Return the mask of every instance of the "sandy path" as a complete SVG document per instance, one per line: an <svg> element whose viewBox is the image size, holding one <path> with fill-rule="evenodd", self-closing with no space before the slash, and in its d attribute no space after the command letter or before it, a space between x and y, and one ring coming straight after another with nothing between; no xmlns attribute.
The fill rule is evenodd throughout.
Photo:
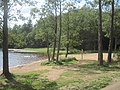
<svg viewBox="0 0 120 90"><path fill-rule="evenodd" d="M117 82L111 85L108 85L108 86L100 90L120 90L120 82Z"/></svg>

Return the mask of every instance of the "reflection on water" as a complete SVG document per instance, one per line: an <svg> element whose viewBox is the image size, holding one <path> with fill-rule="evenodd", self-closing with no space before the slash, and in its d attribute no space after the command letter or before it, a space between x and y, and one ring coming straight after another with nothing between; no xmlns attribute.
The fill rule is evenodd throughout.
<svg viewBox="0 0 120 90"><path fill-rule="evenodd" d="M26 64L31 63L35 61L42 60L43 58L43 54L39 54L27 53L19 53L9 52L9 66L11 67L12 66L16 66ZM2 67L3 63L2 64L3 58L2 60L3 57L1 49L0 52L0 69Z"/></svg>

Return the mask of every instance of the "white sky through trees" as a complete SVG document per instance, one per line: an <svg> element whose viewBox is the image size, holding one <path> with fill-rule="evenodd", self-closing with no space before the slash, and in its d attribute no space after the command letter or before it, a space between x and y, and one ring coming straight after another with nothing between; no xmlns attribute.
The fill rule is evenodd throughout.
<svg viewBox="0 0 120 90"><path fill-rule="evenodd" d="M15 10L20 10L23 17L25 17L27 20L21 20L19 19L16 21L11 20L13 21L9 21L9 27L13 27L15 24L20 25L25 24L23 23L27 23L29 18L31 18L30 11L32 10L30 9L34 7L34 6L24 5L23 6L17 5L15 8L14 6ZM39 2L35 5L35 7L40 8L43 4L44 6L45 0L33 0ZM80 8L81 7L85 4L85 0L82 0L79 4ZM15 11L10 12L15 14L13 15L18 18L18 16L15 12ZM37 19L32 19L32 23L35 24L36 20ZM39 15L38 19L40 17Z"/></svg>
<svg viewBox="0 0 120 90"><path fill-rule="evenodd" d="M14 15L17 19L19 16L19 14L18 16L16 12L18 10L20 10L23 17L25 17L27 19L31 18L30 11L31 11L31 7L32 8L35 6L24 5L20 6L19 4L13 8L16 10L16 11L11 11L10 13L14 14ZM20 25L25 24L23 23L27 23L28 20L22 20L18 19L17 21L11 20L13 21L9 21L9 27L13 27L15 24ZM45 0L34 0L32 1L37 1L38 2L35 7L39 7L40 9L41 5L43 5ZM33 25L34 24L36 20L31 20L33 21Z"/></svg>

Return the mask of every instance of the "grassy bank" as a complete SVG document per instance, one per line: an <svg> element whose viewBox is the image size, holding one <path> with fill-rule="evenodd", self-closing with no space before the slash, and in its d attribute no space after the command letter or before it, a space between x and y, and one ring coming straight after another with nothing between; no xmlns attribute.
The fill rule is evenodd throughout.
<svg viewBox="0 0 120 90"><path fill-rule="evenodd" d="M85 53L83 54L90 53L97 53L97 50L91 50L85 51L74 49L70 49L68 53L71 54L78 54ZM47 54L47 48L24 48L24 50L31 51L33 51L41 53ZM60 50L60 54L66 54L66 50ZM53 48L50 48L50 54L52 54ZM56 48L56 52L57 54L57 50Z"/></svg>
<svg viewBox="0 0 120 90"><path fill-rule="evenodd" d="M26 48L23 50L34 51L40 53L47 54L47 48ZM65 54L67 52L64 50L60 50L60 54ZM52 50L54 49L50 48L50 54L52 54ZM56 52L57 54L57 51Z"/></svg>

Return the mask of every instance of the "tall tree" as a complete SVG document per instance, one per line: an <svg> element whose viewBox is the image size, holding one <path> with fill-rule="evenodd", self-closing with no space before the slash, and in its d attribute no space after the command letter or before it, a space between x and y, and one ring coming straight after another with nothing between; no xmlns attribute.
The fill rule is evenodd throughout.
<svg viewBox="0 0 120 90"><path fill-rule="evenodd" d="M3 75L5 75L5 77L9 77L10 73L9 72L9 68L8 55L8 4L9 0L3 0L4 5L3 3L4 6L3 11L4 9L3 23Z"/></svg>
<svg viewBox="0 0 120 90"><path fill-rule="evenodd" d="M112 0L111 4L112 8L111 21L111 26L109 38L109 42L108 53L108 63L111 63L112 61L112 56L113 42L113 37L114 23L114 0Z"/></svg>
<svg viewBox="0 0 120 90"><path fill-rule="evenodd" d="M61 5L62 7L61 3L62 1L61 0L59 1L60 3L60 26L59 35L58 39L59 37L58 42L58 46L57 53L56 62L58 62L59 56L60 47L61 45L60 46L61 42L61 38L62 26L62 13L61 8L62 10Z"/></svg>
<svg viewBox="0 0 120 90"><path fill-rule="evenodd" d="M98 36L98 59L99 65L103 65L103 45L102 41L103 37L102 28L102 9L101 0L99 0L99 23Z"/></svg>
<svg viewBox="0 0 120 90"><path fill-rule="evenodd" d="M70 40L70 11L74 10L75 6L74 7L75 3L76 2L72 2L70 1L65 3L65 7L67 10L67 16L66 14L67 18L67 40L66 49L66 53L65 57L69 56L68 55L69 49L70 44L69 46Z"/></svg>
<svg viewBox="0 0 120 90"><path fill-rule="evenodd" d="M53 51L52 60L54 60L55 56L56 47L57 41L57 1L54 1L55 12L54 21L54 38Z"/></svg>
<svg viewBox="0 0 120 90"><path fill-rule="evenodd" d="M70 19L69 21L69 15L70 11L68 9L68 13L67 18L68 18L67 23L67 42L66 49L66 53L65 57L69 56L68 55L69 49L69 43L70 39L69 41L70 34L69 27L69 23Z"/></svg>

